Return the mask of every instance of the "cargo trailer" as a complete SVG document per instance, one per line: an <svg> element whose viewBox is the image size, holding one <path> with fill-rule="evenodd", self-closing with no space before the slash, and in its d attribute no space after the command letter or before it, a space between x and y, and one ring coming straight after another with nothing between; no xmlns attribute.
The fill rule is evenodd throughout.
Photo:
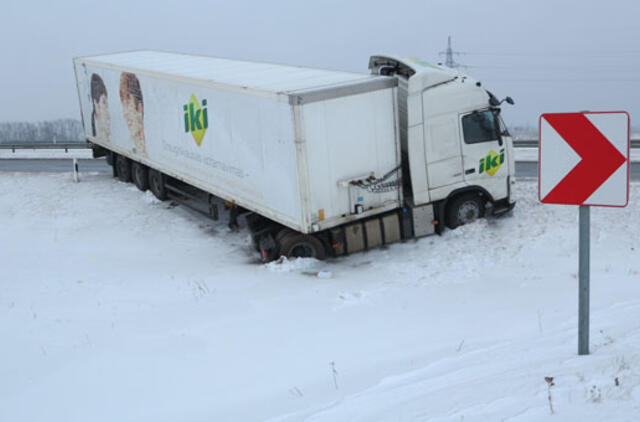
<svg viewBox="0 0 640 422"><path fill-rule="evenodd" d="M160 199L172 198L217 217L217 199L223 199L234 215L244 213L256 245L267 260L279 256L335 256L442 231L444 224L452 228L483 216L501 214L513 208L510 191L514 170L512 141L500 116L500 102L476 81L456 71L417 60L380 56L371 57L367 74L152 51L137 51L74 59L74 65L85 135L94 148L94 156L106 155L119 179L134 182L142 191L148 188Z"/></svg>

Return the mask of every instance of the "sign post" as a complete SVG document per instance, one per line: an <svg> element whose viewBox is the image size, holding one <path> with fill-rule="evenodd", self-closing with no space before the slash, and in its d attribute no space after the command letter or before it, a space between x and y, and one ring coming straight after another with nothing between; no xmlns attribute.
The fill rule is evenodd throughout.
<svg viewBox="0 0 640 422"><path fill-rule="evenodd" d="M628 204L629 190L629 134L630 120L627 112L608 112L551 113L540 116L539 141L539 184L538 188L539 200L546 204L579 205L579 265L578 350L579 355L589 355L590 257L590 206L624 207Z"/></svg>
<svg viewBox="0 0 640 422"><path fill-rule="evenodd" d="M578 351L579 355L589 355L589 315L590 305L589 301L590 291L590 207L581 205L579 208L579 328L578 332L579 342Z"/></svg>

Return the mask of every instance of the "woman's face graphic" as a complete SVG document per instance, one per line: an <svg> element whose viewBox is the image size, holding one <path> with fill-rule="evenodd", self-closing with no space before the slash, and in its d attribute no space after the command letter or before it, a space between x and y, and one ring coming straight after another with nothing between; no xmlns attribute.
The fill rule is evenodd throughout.
<svg viewBox="0 0 640 422"><path fill-rule="evenodd" d="M94 102L95 117L95 121L96 137L102 140L109 141L111 136L110 129L111 122L110 121L110 116L108 106L108 100L106 95L101 95L98 102Z"/></svg>
<svg viewBox="0 0 640 422"><path fill-rule="evenodd" d="M124 112L124 116L131 135L139 152L144 150L143 114L143 107L140 102L136 108L136 102L131 96L127 96L125 101L123 102Z"/></svg>

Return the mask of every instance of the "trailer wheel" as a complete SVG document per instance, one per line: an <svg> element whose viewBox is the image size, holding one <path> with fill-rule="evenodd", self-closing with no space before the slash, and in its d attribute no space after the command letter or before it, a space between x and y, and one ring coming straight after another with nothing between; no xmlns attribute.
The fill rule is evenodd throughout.
<svg viewBox="0 0 640 422"><path fill-rule="evenodd" d="M284 235L280 240L280 255L285 256L289 258L294 257L306 257L315 258L321 260L325 259L326 255L326 251L321 241L314 236L292 232Z"/></svg>
<svg viewBox="0 0 640 422"><path fill-rule="evenodd" d="M117 177L123 182L127 183L131 181L131 167L129 159L122 155L118 155L115 162Z"/></svg>
<svg viewBox="0 0 640 422"><path fill-rule="evenodd" d="M149 188L156 198L163 201L167 198L164 175L158 171L153 169L149 169L148 174Z"/></svg>
<svg viewBox="0 0 640 422"><path fill-rule="evenodd" d="M470 194L462 195L453 199L451 203L447 206L446 219L447 228L454 229L459 226L470 223L483 216L483 201L476 193Z"/></svg>
<svg viewBox="0 0 640 422"><path fill-rule="evenodd" d="M146 191L149 186L148 171L146 166L142 164L137 162L132 162L131 169L132 179L135 185L138 189L142 191Z"/></svg>

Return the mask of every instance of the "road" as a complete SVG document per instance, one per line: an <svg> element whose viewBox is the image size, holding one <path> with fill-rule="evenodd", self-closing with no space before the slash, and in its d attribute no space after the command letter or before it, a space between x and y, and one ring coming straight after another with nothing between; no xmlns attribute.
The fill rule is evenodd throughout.
<svg viewBox="0 0 640 422"><path fill-rule="evenodd" d="M63 172L72 170L72 159L12 159L0 159L0 172ZM105 160L101 159L78 159L79 171L86 172L111 173L111 167L107 165ZM537 178L537 162L516 162L516 176L523 178ZM632 180L640 180L640 163L632 163L630 176Z"/></svg>

